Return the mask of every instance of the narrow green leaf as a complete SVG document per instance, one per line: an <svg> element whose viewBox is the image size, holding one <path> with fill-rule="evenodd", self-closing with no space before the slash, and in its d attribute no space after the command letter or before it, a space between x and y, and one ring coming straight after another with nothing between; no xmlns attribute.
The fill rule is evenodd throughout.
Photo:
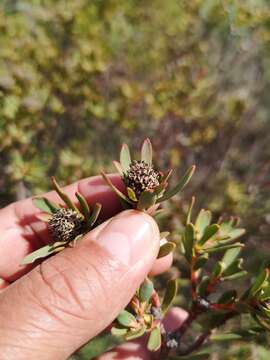
<svg viewBox="0 0 270 360"><path fill-rule="evenodd" d="M124 173L120 163L117 161L113 161L113 163L116 169L121 176L123 176Z"/></svg>
<svg viewBox="0 0 270 360"><path fill-rule="evenodd" d="M214 267L211 275L211 278L216 278L220 277L223 271L223 263L221 262L217 262Z"/></svg>
<svg viewBox="0 0 270 360"><path fill-rule="evenodd" d="M237 239L238 238L245 234L246 230L245 232L245 229L244 229L238 228L240 229L233 229L233 230L229 232L228 236L229 236L231 240Z"/></svg>
<svg viewBox="0 0 270 360"><path fill-rule="evenodd" d="M117 319L118 323L126 327L132 327L136 326L137 322L135 317L129 312L125 310L122 310L118 316Z"/></svg>
<svg viewBox="0 0 270 360"><path fill-rule="evenodd" d="M29 264L34 262L39 259L45 258L51 255L60 251L66 247L67 243L65 242L57 242L59 243L51 244L47 245L31 253L25 257L21 263L23 265Z"/></svg>
<svg viewBox="0 0 270 360"><path fill-rule="evenodd" d="M108 178L104 172L101 172L101 174L103 178L110 188L123 200L129 204L133 204L131 200L119 190L115 187L109 178L109 176Z"/></svg>
<svg viewBox="0 0 270 360"><path fill-rule="evenodd" d="M201 281L198 287L198 293L202 298L206 295L206 291L210 282L210 280L209 276L204 276Z"/></svg>
<svg viewBox="0 0 270 360"><path fill-rule="evenodd" d="M156 202L156 197L155 193L149 191L145 191L140 195L137 207L137 209L141 210L145 210L149 208L155 204Z"/></svg>
<svg viewBox="0 0 270 360"><path fill-rule="evenodd" d="M87 221L89 219L90 215L90 211L89 206L86 200L83 196L83 195L78 192L75 193L75 194L80 204L80 206L81 212L86 220Z"/></svg>
<svg viewBox="0 0 270 360"><path fill-rule="evenodd" d="M125 339L128 341L133 340L142 336L143 336L146 330L146 329L143 325L141 328L137 329L136 330L132 329L126 334Z"/></svg>
<svg viewBox="0 0 270 360"><path fill-rule="evenodd" d="M94 206L92 213L88 220L88 223L91 228L94 225L98 218L101 210L102 209L102 205L100 203L96 203Z"/></svg>
<svg viewBox="0 0 270 360"><path fill-rule="evenodd" d="M130 199L134 202L137 202L138 200L135 193L131 188L127 187L127 191L129 199Z"/></svg>
<svg viewBox="0 0 270 360"><path fill-rule="evenodd" d="M163 314L165 314L169 309L172 304L174 299L176 296L178 289L177 279L173 279L168 281L166 286L166 290L161 307Z"/></svg>
<svg viewBox="0 0 270 360"><path fill-rule="evenodd" d="M212 216L210 211L203 209L199 212L195 223L195 227L196 231L200 234L201 237L203 235L207 227L210 225Z"/></svg>
<svg viewBox="0 0 270 360"><path fill-rule="evenodd" d="M176 244L172 242L168 242L164 243L160 248L159 250L158 257L156 258L161 258L168 255L169 254L174 251L174 250L176 246Z"/></svg>
<svg viewBox="0 0 270 360"><path fill-rule="evenodd" d="M129 148L127 144L123 144L121 149L120 156L120 163L124 173L126 173L129 169L131 161L131 158Z"/></svg>
<svg viewBox="0 0 270 360"><path fill-rule="evenodd" d="M194 241L195 239L195 229L193 225L191 223L186 226L185 231L183 237L183 244L185 252L185 256L187 260L188 261L190 262L192 258Z"/></svg>
<svg viewBox="0 0 270 360"><path fill-rule="evenodd" d="M79 212L78 208L75 205L68 196L68 195L63 192L59 186L55 178L53 176L52 179L52 184L55 191L57 192L59 196L64 202L68 207L69 208L74 210L75 211Z"/></svg>
<svg viewBox="0 0 270 360"><path fill-rule="evenodd" d="M141 160L143 161L150 166L152 165L152 146L150 140L147 138L143 143L141 151Z"/></svg>
<svg viewBox="0 0 270 360"><path fill-rule="evenodd" d="M225 333L221 334L217 334L211 335L210 340L213 341L218 342L231 341L238 340L242 339L242 336L240 334L234 333Z"/></svg>
<svg viewBox="0 0 270 360"><path fill-rule="evenodd" d="M195 170L195 165L194 165L190 167L183 176L175 187L165 192L165 193L162 197L158 199L158 202L162 202L166 200L167 200L175 195L179 192L183 190L190 180Z"/></svg>
<svg viewBox="0 0 270 360"><path fill-rule="evenodd" d="M154 288L152 281L150 281L147 277L142 284L139 289L139 298L141 302L148 302L150 299L153 292Z"/></svg>
<svg viewBox="0 0 270 360"><path fill-rule="evenodd" d="M266 285L267 281L269 277L269 271L267 268L262 270L255 280L251 288L249 293L249 297L253 297L261 290L264 285Z"/></svg>
<svg viewBox="0 0 270 360"><path fill-rule="evenodd" d="M111 330L111 334L117 336L123 336L127 334L128 330L129 329L125 328L112 327Z"/></svg>
<svg viewBox="0 0 270 360"><path fill-rule="evenodd" d="M114 335L109 332L107 332L99 335L92 339L75 353L76 359L81 360L89 360L94 359L102 354L107 351L121 344L125 341L123 337Z"/></svg>
<svg viewBox="0 0 270 360"><path fill-rule="evenodd" d="M36 197L32 200L34 204L38 209L39 209L47 213L52 214L56 212L59 208L59 206L53 202L44 197Z"/></svg>
<svg viewBox="0 0 270 360"><path fill-rule="evenodd" d="M148 350L154 352L160 349L161 345L161 338L160 327L158 326L156 326L151 332L148 340L147 347Z"/></svg>
<svg viewBox="0 0 270 360"><path fill-rule="evenodd" d="M198 240L198 245L201 246L202 246L210 239L219 231L219 225L215 224L213 224L208 226L207 226L204 231L203 235L199 241ZM196 225L195 226L196 228Z"/></svg>
<svg viewBox="0 0 270 360"><path fill-rule="evenodd" d="M160 239L162 239L167 238L170 234L170 232L166 231L162 232L160 234Z"/></svg>
<svg viewBox="0 0 270 360"><path fill-rule="evenodd" d="M247 274L248 276L248 272L244 270L237 272L233 274L227 276L223 276L222 279L225 281L236 280L246 276Z"/></svg>
<svg viewBox="0 0 270 360"><path fill-rule="evenodd" d="M209 258L209 256L206 252L206 254L202 254L202 255L198 257L195 263L193 268L194 268L195 271L201 268L205 265Z"/></svg>
<svg viewBox="0 0 270 360"><path fill-rule="evenodd" d="M187 215L186 224L191 223L192 212L194 205L195 201L195 197L193 196L191 200L191 201L188 211Z"/></svg>
<svg viewBox="0 0 270 360"><path fill-rule="evenodd" d="M224 269L226 270L227 268L231 266L238 256L241 250L241 247L235 247L237 248L230 249L226 251L221 261L224 265Z"/></svg>
<svg viewBox="0 0 270 360"><path fill-rule="evenodd" d="M204 251L208 253L214 253L222 251L229 249L240 247L241 247L245 246L241 243L236 243L234 244L224 245L220 246L216 246L209 248L205 248Z"/></svg>

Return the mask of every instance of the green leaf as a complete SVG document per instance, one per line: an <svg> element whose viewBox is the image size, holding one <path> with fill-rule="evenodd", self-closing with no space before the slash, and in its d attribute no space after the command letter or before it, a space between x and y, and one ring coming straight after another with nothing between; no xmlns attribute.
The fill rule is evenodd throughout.
<svg viewBox="0 0 270 360"><path fill-rule="evenodd" d="M111 330L111 334L117 336L123 336L127 334L128 330L129 329L125 328L112 327Z"/></svg>
<svg viewBox="0 0 270 360"><path fill-rule="evenodd" d="M193 248L195 237L195 229L193 225L191 223L186 226L185 231L183 237L183 244L185 252L185 256L188 262L190 262L192 258L193 252Z"/></svg>
<svg viewBox="0 0 270 360"><path fill-rule="evenodd" d="M195 271L201 268L205 265L209 258L209 256L206 252L206 254L202 254L202 255L198 257L193 267L193 268Z"/></svg>
<svg viewBox="0 0 270 360"><path fill-rule="evenodd" d="M121 344L125 341L123 337L114 335L109 332L107 332L97 336L91 340L81 348L75 353L76 359L81 360L89 360L94 359L105 352L108 351Z"/></svg>
<svg viewBox="0 0 270 360"><path fill-rule="evenodd" d="M238 340L242 339L242 336L240 334L234 333L225 333L221 334L217 334L211 335L210 339L211 341L220 342L229 341Z"/></svg>
<svg viewBox="0 0 270 360"><path fill-rule="evenodd" d="M55 178L53 176L52 178L52 182L54 190L57 192L59 196L64 202L68 207L69 208L75 211L79 212L78 208L75 205L68 196L68 195L63 192L59 186Z"/></svg>
<svg viewBox="0 0 270 360"><path fill-rule="evenodd" d="M172 304L173 301L176 296L178 289L177 281L176 279L172 279L167 282L166 290L161 307L163 314L165 314L169 309Z"/></svg>
<svg viewBox="0 0 270 360"><path fill-rule="evenodd" d="M124 173L126 173L129 169L131 161L131 158L129 148L127 144L123 144L121 149L120 156L120 163Z"/></svg>
<svg viewBox="0 0 270 360"><path fill-rule="evenodd" d="M252 285L249 293L249 297L254 297L266 284L269 277L269 270L267 269L263 269L257 277Z"/></svg>
<svg viewBox="0 0 270 360"><path fill-rule="evenodd" d="M149 191L145 191L140 195L137 207L137 209L141 210L145 210L149 208L155 204L156 200L157 197L156 197L155 193Z"/></svg>
<svg viewBox="0 0 270 360"><path fill-rule="evenodd" d="M207 227L210 225L212 216L210 211L203 209L199 212L195 223L195 227L196 231L200 234L201 237L203 235Z"/></svg>
<svg viewBox="0 0 270 360"><path fill-rule="evenodd" d="M190 167L183 176L175 187L165 192L165 193L162 197L158 199L158 202L162 202L166 200L167 200L175 195L179 192L183 190L190 180L195 170L195 165L194 165Z"/></svg>
<svg viewBox="0 0 270 360"><path fill-rule="evenodd" d="M154 352L160 349L161 345L161 338L160 327L158 326L156 326L151 332L148 340L147 347L148 350Z"/></svg>
<svg viewBox="0 0 270 360"><path fill-rule="evenodd" d="M221 262L217 262L214 267L211 275L211 278L216 278L220 277L222 273L224 268L223 267L223 263Z"/></svg>
<svg viewBox="0 0 270 360"><path fill-rule="evenodd" d="M32 200L35 206L39 209L47 213L52 214L56 212L60 207L56 204L44 197L35 197L37 198L33 198L33 200Z"/></svg>
<svg viewBox="0 0 270 360"><path fill-rule="evenodd" d="M233 263L237 258L241 250L241 247L235 247L237 248L233 248L226 251L221 261L224 265L224 268L225 270L233 264Z"/></svg>
<svg viewBox="0 0 270 360"><path fill-rule="evenodd" d="M78 192L75 193L75 194L80 204L81 212L83 215L86 221L89 219L90 215L90 211L89 206L86 200L83 196L83 195Z"/></svg>
<svg viewBox="0 0 270 360"><path fill-rule="evenodd" d="M233 229L233 230L229 232L228 236L229 236L231 240L237 239L238 238L245 234L246 230L245 232L245 229L240 229L241 228L237 229Z"/></svg>
<svg viewBox="0 0 270 360"><path fill-rule="evenodd" d="M140 328L135 330L133 329L128 332L125 337L126 340L128 341L133 340L142 336L143 336L146 330L145 326L143 326Z"/></svg>
<svg viewBox="0 0 270 360"><path fill-rule="evenodd" d="M67 243L68 242L58 242L53 244L47 245L31 253L25 257L21 263L23 265L29 264L34 262L39 259L45 258L64 249L66 247Z"/></svg>
<svg viewBox="0 0 270 360"><path fill-rule="evenodd" d="M139 292L139 298L141 302L148 302L150 299L154 289L153 282L146 278L140 287Z"/></svg>
<svg viewBox="0 0 270 360"><path fill-rule="evenodd" d="M133 204L131 200L119 190L115 187L109 178L109 176L108 178L104 172L101 172L101 174L103 178L110 188L123 200L129 204Z"/></svg>
<svg viewBox="0 0 270 360"><path fill-rule="evenodd" d="M143 143L141 151L141 160L143 161L150 166L152 165L152 146L150 140L147 138Z"/></svg>
<svg viewBox="0 0 270 360"><path fill-rule="evenodd" d="M244 245L240 243L236 243L234 244L224 245L211 247L209 248L205 248L204 251L208 253L214 253L222 251L229 249L240 247L243 247Z"/></svg>
<svg viewBox="0 0 270 360"><path fill-rule="evenodd" d="M161 258L166 256L175 250L176 246L176 244L172 242L167 242L165 243L160 247L159 252L157 258Z"/></svg>
<svg viewBox="0 0 270 360"><path fill-rule="evenodd" d="M170 232L166 231L162 232L160 234L160 239L162 239L167 238L170 234Z"/></svg>
<svg viewBox="0 0 270 360"><path fill-rule="evenodd" d="M102 209L102 205L100 203L96 203L94 206L93 210L89 219L88 218L88 223L91 228L94 225L98 218L101 210Z"/></svg>
<svg viewBox="0 0 270 360"><path fill-rule="evenodd" d="M244 270L237 272L233 274L226 276L224 276L221 278L225 281L236 280L246 276L247 274L248 276L248 272Z"/></svg>
<svg viewBox="0 0 270 360"><path fill-rule="evenodd" d="M186 224L191 223L192 212L195 201L195 197L193 196L191 200L191 201L188 211L187 215Z"/></svg>
<svg viewBox="0 0 270 360"><path fill-rule="evenodd" d="M113 161L113 163L116 169L121 176L123 176L124 173L120 163L117 161Z"/></svg>
<svg viewBox="0 0 270 360"><path fill-rule="evenodd" d="M127 190L128 196L133 202L137 202L138 200L134 191L129 187L127 187Z"/></svg>
<svg viewBox="0 0 270 360"><path fill-rule="evenodd" d="M126 327L136 327L137 323L136 318L129 312L125 310L122 310L118 316L117 319L118 323Z"/></svg>
<svg viewBox="0 0 270 360"><path fill-rule="evenodd" d="M216 224L212 224L212 225L207 226L204 231L203 235L199 241L198 240L198 245L201 246L202 246L211 238L218 232L220 227ZM195 226L196 228L196 225Z"/></svg>
<svg viewBox="0 0 270 360"><path fill-rule="evenodd" d="M203 298L206 294L206 291L210 282L210 280L209 276L204 276L201 281L198 287L198 291L199 295Z"/></svg>

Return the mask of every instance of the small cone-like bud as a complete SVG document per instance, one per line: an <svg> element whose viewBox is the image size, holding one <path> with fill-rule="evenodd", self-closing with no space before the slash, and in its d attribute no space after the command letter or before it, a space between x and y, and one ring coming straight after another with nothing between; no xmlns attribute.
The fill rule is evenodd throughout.
<svg viewBox="0 0 270 360"><path fill-rule="evenodd" d="M160 184L160 180L161 176L159 172L155 170L152 166L143 161L138 161L134 160L131 164L128 171L126 173L123 178L126 186L131 188L135 193L138 199L140 194L144 191L154 190Z"/></svg>
<svg viewBox="0 0 270 360"><path fill-rule="evenodd" d="M54 241L71 241L75 239L79 235L83 233L85 229L85 224L84 220L80 214L74 210L70 209L61 208L54 213L52 217L48 223L48 229L49 233Z"/></svg>

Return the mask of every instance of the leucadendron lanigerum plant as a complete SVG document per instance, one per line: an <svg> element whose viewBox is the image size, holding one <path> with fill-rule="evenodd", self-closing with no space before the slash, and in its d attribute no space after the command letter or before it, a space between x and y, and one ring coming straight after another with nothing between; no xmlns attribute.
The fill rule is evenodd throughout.
<svg viewBox="0 0 270 360"><path fill-rule="evenodd" d="M157 359L208 359L210 355L208 343L213 342L249 340L258 336L270 329L270 273L267 264L263 264L256 276L249 275L243 264L241 253L244 244L238 240L246 231L239 227L239 218L233 217L213 222L211 212L202 208L194 219L192 214L195 198L193 197L186 215L186 223L180 233L181 241L177 244L179 250L186 262L187 271L189 275L188 315L185 321L174 331L166 331L163 325L163 320L178 294L178 284L181 279L170 279L161 294L156 291L153 281L147 277L133 296L126 308L122 310L109 329L100 334L71 356L73 360L89 360L124 342L145 336L148 350L154 353ZM191 166L174 186L169 186L172 170L162 172L152 160L152 148L150 140L146 139L142 146L140 159L132 159L127 144L123 145L120 154L120 162L114 161L115 166L120 175L124 185L123 192L114 186L103 171L102 175L105 181L118 196L124 209L131 208L146 212L153 217L158 214L161 204L183 190L193 175L196 166ZM82 236L99 223L100 204L90 205L81 194L76 193L77 202L75 203L64 193L53 177L52 182L54 188L65 205L56 204L44 197L37 197L33 199L35 205L42 211L37 217L47 223L50 243L30 254L23 260L23 265L43 260L70 246L75 246ZM247 315L250 321L236 323L230 332L223 332L219 329L230 319ZM166 256L175 249L176 243L162 240L158 257ZM244 277L249 284L244 292L237 291L241 288L237 282ZM161 232L161 238L168 238L169 232Z"/></svg>

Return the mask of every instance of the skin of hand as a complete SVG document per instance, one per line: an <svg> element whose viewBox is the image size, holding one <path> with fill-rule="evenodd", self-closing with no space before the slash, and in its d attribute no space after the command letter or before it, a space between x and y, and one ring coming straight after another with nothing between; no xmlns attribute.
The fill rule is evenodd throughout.
<svg viewBox="0 0 270 360"><path fill-rule="evenodd" d="M107 327L127 304L147 274L155 275L165 270L171 265L172 259L170 255L162 259L156 260L160 241L158 226L149 215L135 210L120 211L120 204L114 193L106 186L99 176L81 180L63 189L75 202L75 192L80 191L90 203L100 202L103 206L101 216L103 223L87 234L72 248L68 248L38 265L21 266L20 264L25 255L45 244L49 240L46 225L35 217L39 212L29 198L12 204L0 210L0 325L0 356L2 360L29 360L34 359L45 360L64 360L86 342ZM116 355L112 352L104 355L99 359L150 359L150 355L145 351L143 342L139 341L116 348ZM179 325L187 315L182 309L174 310L173 320L168 322L172 328ZM124 187L118 175L110 175L110 180L120 189ZM53 201L60 202L54 191L44 195Z"/></svg>

